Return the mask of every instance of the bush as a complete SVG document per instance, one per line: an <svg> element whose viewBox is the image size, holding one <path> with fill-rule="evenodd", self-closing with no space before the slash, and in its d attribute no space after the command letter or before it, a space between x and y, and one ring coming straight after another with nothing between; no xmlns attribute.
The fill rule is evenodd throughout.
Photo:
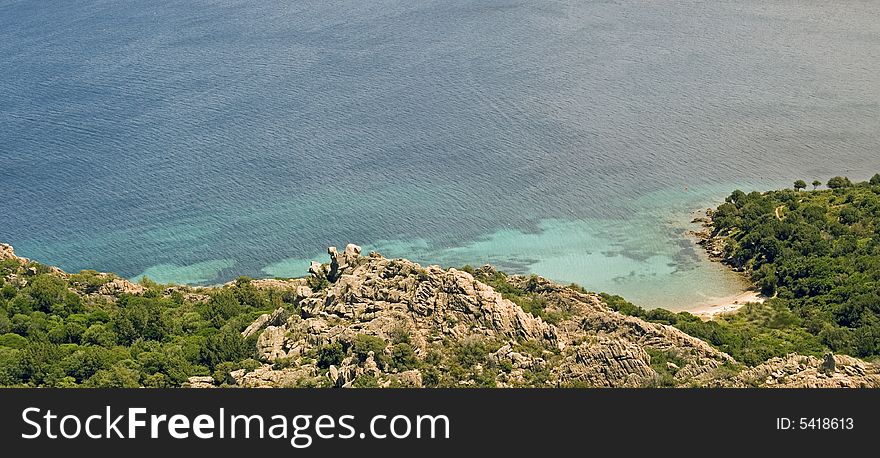
<svg viewBox="0 0 880 458"><path fill-rule="evenodd" d="M159 299L134 296L123 296L119 301L120 308L116 316L112 319L113 329L121 343L129 345L139 339L150 340L161 340L170 332L169 326L162 314L162 307Z"/></svg>
<svg viewBox="0 0 880 458"><path fill-rule="evenodd" d="M251 372L261 367L262 365L260 362L252 358L241 361L240 368L245 370L247 372Z"/></svg>
<svg viewBox="0 0 880 458"><path fill-rule="evenodd" d="M277 358L274 362L272 366L274 370L280 370L289 368L293 366L293 362L292 358L283 357L285 358Z"/></svg>
<svg viewBox="0 0 880 458"><path fill-rule="evenodd" d="M137 388L141 386L140 381L140 374L132 365L125 362L120 362L108 369L99 370L95 375L88 379L84 385L87 387L100 388Z"/></svg>
<svg viewBox="0 0 880 458"><path fill-rule="evenodd" d="M390 329L388 334L392 344L410 343L411 339L410 333L408 329L406 324L400 323Z"/></svg>
<svg viewBox="0 0 880 458"><path fill-rule="evenodd" d="M385 341L376 336L364 334L359 334L355 336L352 346L352 350L355 356L357 356L360 361L366 361L370 352L374 352L374 358L378 365L384 361L384 351L386 347Z"/></svg>
<svg viewBox="0 0 880 458"><path fill-rule="evenodd" d="M458 364L465 368L470 368L478 364L485 364L489 351L484 341L476 338L468 338L460 342L455 349L455 357Z"/></svg>
<svg viewBox="0 0 880 458"><path fill-rule="evenodd" d="M0 334L4 334L12 331L12 324L7 315L6 314L4 309L0 309Z"/></svg>
<svg viewBox="0 0 880 458"><path fill-rule="evenodd" d="M95 345L109 348L115 345L117 341L116 334L106 326L102 324L94 324L84 331L81 339L81 343Z"/></svg>
<svg viewBox="0 0 880 458"><path fill-rule="evenodd" d="M353 387L358 388L378 388L379 386L378 381L375 376L366 373L357 377L352 383Z"/></svg>
<svg viewBox="0 0 880 458"><path fill-rule="evenodd" d="M828 181L827 186L830 189L838 189L852 186L851 182L848 178L844 177L837 176L832 178Z"/></svg>
<svg viewBox="0 0 880 458"><path fill-rule="evenodd" d="M417 368L419 362L411 345L407 343L400 343L392 346L391 366L399 371L404 371Z"/></svg>
<svg viewBox="0 0 880 458"><path fill-rule="evenodd" d="M238 332L230 331L222 331L214 335L208 337L205 342L205 346L200 353L199 361L207 366L212 370L215 370L217 365L223 362L237 362L248 357L251 352L247 346L243 337Z"/></svg>
<svg viewBox="0 0 880 458"><path fill-rule="evenodd" d="M310 275L307 279L307 284L310 289L314 292L320 291L327 288L330 284L325 274L321 273L316 275Z"/></svg>
<svg viewBox="0 0 880 458"><path fill-rule="evenodd" d="M203 317L213 326L217 328L221 327L226 321L241 314L244 310L234 290L230 288L224 288L219 291L214 293L209 300Z"/></svg>
<svg viewBox="0 0 880 458"><path fill-rule="evenodd" d="M317 366L323 368L328 368L332 365L340 365L345 357L345 353L342 346L339 342L335 342L321 346L318 351Z"/></svg>
<svg viewBox="0 0 880 458"><path fill-rule="evenodd" d="M233 363L228 361L224 361L224 362L217 364L212 376L216 384L234 384L235 380L232 378L231 373L232 372L239 369L237 365Z"/></svg>
<svg viewBox="0 0 880 458"><path fill-rule="evenodd" d="M68 289L66 281L60 278L49 275L38 275L31 280L23 291L32 298L35 310L56 314L60 316L66 316L71 313L75 313L82 310L82 302L79 296Z"/></svg>
<svg viewBox="0 0 880 458"><path fill-rule="evenodd" d="M7 333L0 336L0 347L4 347L18 349L24 348L28 343L27 339L17 334L11 333Z"/></svg>

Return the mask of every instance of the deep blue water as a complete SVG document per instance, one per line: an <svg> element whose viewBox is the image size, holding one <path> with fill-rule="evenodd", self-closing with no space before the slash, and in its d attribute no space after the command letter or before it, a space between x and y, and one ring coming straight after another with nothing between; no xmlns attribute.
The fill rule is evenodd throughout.
<svg viewBox="0 0 880 458"><path fill-rule="evenodd" d="M530 271L626 295L646 305L675 306L738 289L723 270L705 261L683 235L692 210L717 203L734 188L762 189L841 174L862 179L880 170L880 3L873 1L515 1L511 0L193 1L0 1L0 240L14 245L19 254L74 271L85 268L196 283L216 283L241 275L303 276L308 258L322 259L326 246L355 242L391 255L447 265L492 262L512 271Z"/></svg>

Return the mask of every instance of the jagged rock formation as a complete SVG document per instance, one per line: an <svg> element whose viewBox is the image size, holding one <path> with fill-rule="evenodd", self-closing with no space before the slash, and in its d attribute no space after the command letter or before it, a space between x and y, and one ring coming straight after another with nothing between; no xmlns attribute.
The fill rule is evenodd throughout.
<svg viewBox="0 0 880 458"><path fill-rule="evenodd" d="M728 355L675 328L625 316L608 308L599 296L536 277L506 276L509 286L541 298L546 302L546 311L559 318L552 324L528 313L468 272L431 266L425 267L403 259L387 259L373 252L363 257L358 246L350 245L341 253L331 247L329 265L312 265L312 277L325 278L330 284L312 292L303 278L288 285L297 292L298 311L289 313L281 309L261 317L243 332L247 337L260 332L257 342L259 356L269 364L251 372L239 371L231 375L241 386L357 386L360 379L381 386L423 386L425 379L453 381L456 386L585 386L608 387L671 386L748 386L743 377L734 377L741 367ZM407 365L394 364L397 341L412 348L414 360ZM358 336L372 336L379 344L366 355L356 355ZM321 360L321 352L329 348L345 349L331 364ZM488 266L477 272L477 276L495 274Z"/></svg>
<svg viewBox="0 0 880 458"><path fill-rule="evenodd" d="M731 386L754 386L788 388L859 388L880 387L880 367L846 355L827 355L825 359L795 354L791 354L783 358L773 358L753 368L745 370L732 381Z"/></svg>
<svg viewBox="0 0 880 458"><path fill-rule="evenodd" d="M0 243L0 261L13 259L18 260L22 258L17 257L14 252L13 247L9 245L4 243Z"/></svg>

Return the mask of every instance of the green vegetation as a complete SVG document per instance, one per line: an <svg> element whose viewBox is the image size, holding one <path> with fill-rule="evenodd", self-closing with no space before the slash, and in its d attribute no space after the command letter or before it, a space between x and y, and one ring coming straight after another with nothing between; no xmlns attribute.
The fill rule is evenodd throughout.
<svg viewBox="0 0 880 458"><path fill-rule="evenodd" d="M714 235L726 238L725 260L733 267L747 272L751 279L770 299L763 304L750 304L734 314L705 323L687 313L675 313L664 310L645 311L616 296L603 296L610 306L623 313L674 326L715 346L747 364L757 364L771 357L794 352L818 356L829 350L861 357L877 357L880 353L880 173L866 183L853 184L847 177L835 177L828 181L828 190L803 192L784 190L763 193L734 191L713 215Z"/></svg>
<svg viewBox="0 0 880 458"><path fill-rule="evenodd" d="M772 357L783 356L793 352L810 355L821 356L825 348L817 337L803 329L801 320L782 304L778 301L772 300L762 304L750 304L742 308L738 313L719 317L712 321L705 321L687 312L673 312L663 309L646 310L630 303L618 296L600 294L611 308L624 314L635 316L651 322L671 325L690 335L704 340L720 350L729 354L742 363L753 365L759 364Z"/></svg>
<svg viewBox="0 0 880 458"><path fill-rule="evenodd" d="M827 186L830 190L850 187L854 186L848 178L844 177L837 176L832 178L828 181Z"/></svg>
<svg viewBox="0 0 880 458"><path fill-rule="evenodd" d="M674 377L678 370L686 363L673 352L669 351L660 351L646 346L645 350L651 357L651 366L653 370L659 374L659 378L654 382L654 387L675 387Z"/></svg>
<svg viewBox="0 0 880 458"><path fill-rule="evenodd" d="M141 295L120 294L118 298L93 293L112 280L112 276L86 271L64 278L35 263L24 266L13 260L0 262L0 386L95 387L172 387L182 385L192 375L212 375L218 381L227 381L229 372L242 368L255 368L255 341L242 338L240 332L260 314L273 310L282 303L282 297L273 291L257 290L246 277L239 279L234 285L214 290L206 301L202 298L188 299L179 291L167 292L164 287L149 281L141 283L147 290Z"/></svg>
<svg viewBox="0 0 880 458"><path fill-rule="evenodd" d="M376 336L364 334L358 334L354 339L352 346L352 353L362 361L366 361L369 357L369 353L373 353L374 360L380 367L385 365L385 354L386 342L382 339Z"/></svg>
<svg viewBox="0 0 880 458"><path fill-rule="evenodd" d="M750 193L734 192L713 216L715 234L727 237L726 257L733 267L745 270L764 293L775 297L766 305L784 318L778 326L818 340L832 351L863 357L880 355L880 176L875 176L870 182L854 184L846 177L834 177L826 184L830 190L799 193L784 190L764 193ZM776 208L783 208L782 217L777 217Z"/></svg>
<svg viewBox="0 0 880 458"><path fill-rule="evenodd" d="M321 346L318 351L317 366L323 368L328 368L332 365L339 365L343 360L345 356L345 352L343 346L338 342L337 342Z"/></svg>
<svg viewBox="0 0 880 458"><path fill-rule="evenodd" d="M400 343L392 346L391 366L398 371L405 371L418 368L419 362L411 345L407 343Z"/></svg>

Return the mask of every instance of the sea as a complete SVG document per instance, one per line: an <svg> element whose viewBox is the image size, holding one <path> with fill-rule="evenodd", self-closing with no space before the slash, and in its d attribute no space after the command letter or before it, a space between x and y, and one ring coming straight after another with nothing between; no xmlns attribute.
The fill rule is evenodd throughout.
<svg viewBox="0 0 880 458"><path fill-rule="evenodd" d="M511 273L534 273L562 282L620 295L641 306L681 310L742 291L743 279L707 258L689 234L696 211L719 205L732 190L765 190L840 175L862 180L880 171L880 1L675 0L284 0L162 1L0 0L0 242L11 243L18 254L71 271L91 268L130 277L201 285L222 283L238 277L293 277L306 275L309 260L327 261L326 247L356 243L368 251L449 267L490 263Z"/></svg>

